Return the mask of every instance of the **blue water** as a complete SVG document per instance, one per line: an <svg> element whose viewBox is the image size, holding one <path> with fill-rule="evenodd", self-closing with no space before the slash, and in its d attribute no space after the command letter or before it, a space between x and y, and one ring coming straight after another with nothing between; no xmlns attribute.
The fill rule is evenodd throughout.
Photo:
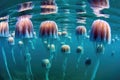
<svg viewBox="0 0 120 80"><path fill-rule="evenodd" d="M65 42L65 44L69 45L71 50L70 54L67 57L67 62L64 80L91 80L92 75L96 65L97 59L98 59L95 52L94 42L90 41L89 38L80 38L80 41L78 42L75 32L76 27L79 25L85 26L87 30L87 34L89 37L91 27L94 20L99 19L105 20L106 21L110 24L111 32L111 36L112 40L111 44L105 44L104 48L105 48L104 54L100 54L100 64L94 80L120 80L120 60L119 62L120 56L120 50L119 52L120 44L120 37L119 33L120 29L119 25L120 23L120 11L119 13L120 4L119 6L120 1L118 0L109 0L109 2L110 8L102 10L103 15L107 15L110 17L106 17L102 16L98 17L94 14L90 4L89 4L88 0L57 0L55 1L58 7L58 12L54 14L45 15L41 15L40 12L40 2L43 0L37 1L38 0L33 0L32 2L34 6L32 10L28 10L24 12L31 15L32 15L31 22L32 20L34 30L36 33L37 38L34 38L31 40L36 48L34 50L32 49L30 44L24 43L24 45L21 49L18 44L18 41L23 39L19 39L15 38L15 45L13 46L9 45L7 39L0 38L1 42L0 43L0 47L4 46L9 70L12 77L12 80L28 80L26 77L26 65L25 61L26 59L24 55L26 53L25 48L25 46L28 46L29 52L31 56L31 67L33 75L33 79L30 80L45 80L45 74L46 70L42 67L41 63L43 59L49 58L50 54L48 53L50 53L47 47L47 44L44 44L43 39L39 36L38 31L39 33L39 27L41 22L47 20L52 20L56 22L58 26L58 31L67 31L68 33L68 37L60 37L56 40L52 41L56 48L56 56L53 58L51 67L49 73L49 80L63 80L63 65L65 57L61 50L62 43L60 42ZM18 12L18 4L23 3L30 0L21 0L23 1L15 0L1 0L0 9L0 17L4 16L9 15L9 21L8 19L9 25L9 30L11 34L15 29L15 25L17 21L18 16L22 14L23 13ZM9 78L8 74L6 70L5 64L4 62L1 47L0 50L0 80L9 80ZM79 64L79 66L76 70L76 65L78 57L78 55L76 51L77 46L81 44L82 41L83 45L84 52L82 56L81 54L81 58ZM91 59L91 64L88 66L85 65L85 61L87 57ZM16 62L16 65L13 61L11 51L13 47L14 49L14 54ZM78 9L83 12L87 12L86 13L78 14L76 13L76 9ZM77 19L84 20L85 20L83 24L82 21L78 22L77 23ZM19 52L22 51L22 54ZM27 42L28 38L26 41Z"/></svg>

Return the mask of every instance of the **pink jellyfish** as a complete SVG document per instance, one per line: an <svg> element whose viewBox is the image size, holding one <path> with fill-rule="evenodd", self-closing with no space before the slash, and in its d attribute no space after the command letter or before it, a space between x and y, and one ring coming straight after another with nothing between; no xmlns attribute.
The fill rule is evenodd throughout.
<svg viewBox="0 0 120 80"><path fill-rule="evenodd" d="M41 7L40 5L41 10L41 14L44 15L50 14L57 13L57 10L58 8L54 0L43 0L45 1L41 1Z"/></svg>
<svg viewBox="0 0 120 80"><path fill-rule="evenodd" d="M19 38L23 40L25 48L25 54L23 55L25 55L26 69L26 74L27 80L29 80L33 79L33 76L31 68L31 62L30 64L31 60L31 56L29 52L29 50L27 46L29 43L30 45L29 40L30 39L32 39L34 35L33 32L34 32L33 29L33 25L31 21L28 17L22 16L20 18L19 16L17 23L16 22L15 36L17 38Z"/></svg>
<svg viewBox="0 0 120 80"><path fill-rule="evenodd" d="M76 34L78 42L83 46L83 41L87 34L87 31L85 26L78 26L76 29ZM81 40L81 41L80 42L80 40Z"/></svg>
<svg viewBox="0 0 120 80"><path fill-rule="evenodd" d="M91 80L94 80L99 66L100 62L99 57L100 59L100 54L103 54L104 52L104 44L106 43L110 44L111 42L111 31L110 26L106 21L98 19L99 20L96 20L93 22L90 34L90 40L94 42L95 46L95 51L98 58L96 59L98 59L97 62L97 63L94 70L93 74L91 78Z"/></svg>
<svg viewBox="0 0 120 80"><path fill-rule="evenodd" d="M76 53L77 51L78 57L76 67L77 69L79 64L82 54L83 56L84 50L83 46L84 48L83 41L84 41L86 36L87 36L87 31L85 26L77 26L76 30L76 34L78 42L78 44L80 44L77 48Z"/></svg>
<svg viewBox="0 0 120 80"><path fill-rule="evenodd" d="M47 39L48 48L50 52L50 58L49 59L52 65L52 60L55 54L55 45L53 43L54 40L58 38L58 28L57 24L53 21L43 21L40 26L39 31L39 35L42 39L43 42Z"/></svg>
<svg viewBox="0 0 120 80"><path fill-rule="evenodd" d="M9 80L13 80L12 79L8 66L6 55L4 48L5 46L5 41L6 39L9 35L9 28L8 21L1 21L0 24L0 35L1 43L0 43L3 57L5 65L6 70L9 77Z"/></svg>

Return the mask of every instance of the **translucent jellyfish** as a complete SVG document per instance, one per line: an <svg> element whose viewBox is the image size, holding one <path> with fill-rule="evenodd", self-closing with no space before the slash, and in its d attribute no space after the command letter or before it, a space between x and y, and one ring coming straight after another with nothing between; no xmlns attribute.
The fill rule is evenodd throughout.
<svg viewBox="0 0 120 80"><path fill-rule="evenodd" d="M87 77L88 71L88 65L89 67L92 63L92 61L88 56L85 61L85 66L87 67L85 73L85 79Z"/></svg>
<svg viewBox="0 0 120 80"><path fill-rule="evenodd" d="M111 42L111 30L109 25L106 21L98 19L99 20L95 20L92 25L92 28L90 34L90 40L93 41L95 48L95 52L97 56L97 60L98 59L94 70L93 74L91 78L91 80L94 80L98 69L99 67L100 61L99 57L100 59L100 54L104 54L105 47L104 49L104 47L106 43L110 44Z"/></svg>
<svg viewBox="0 0 120 80"><path fill-rule="evenodd" d="M49 71L51 67L51 63L50 63L49 59L43 59L42 62L42 67L45 68L45 73L46 71L45 76L45 80L49 80Z"/></svg>
<svg viewBox="0 0 120 80"><path fill-rule="evenodd" d="M23 55L27 58L25 59L26 65L27 72L26 70L26 72L27 80L31 80L33 77L33 76L30 63L31 61L31 57L29 51L28 45L30 44L32 44L28 41L34 37L33 31L34 33L33 29L33 25L31 21L28 17L20 16L22 17L19 17L17 22L16 25L15 33L15 37L18 38L22 39L22 40L24 43L25 54Z"/></svg>
<svg viewBox="0 0 120 80"><path fill-rule="evenodd" d="M70 46L68 45L62 45L61 48L61 52L62 52L64 57L63 68L63 80L64 80L66 74L66 70L67 64L68 56L71 52Z"/></svg>
<svg viewBox="0 0 120 80"><path fill-rule="evenodd" d="M18 12L26 11L27 10L31 10L33 8L33 4L30 0L30 2L27 2L19 4L18 7L19 8Z"/></svg>
<svg viewBox="0 0 120 80"><path fill-rule="evenodd" d="M16 64L16 62L14 54L14 47L15 43L14 38L10 36L9 38L8 36L8 44L10 45L11 49L12 58L14 63Z"/></svg>
<svg viewBox="0 0 120 80"><path fill-rule="evenodd" d="M6 39L9 35L9 28L8 21L1 21L0 24L0 35L1 43L0 43L3 57L5 65L6 70L9 77L9 80L13 80L12 79L8 66L6 55L4 48L5 46L5 41Z"/></svg>
<svg viewBox="0 0 120 80"><path fill-rule="evenodd" d="M81 46L82 45L83 47L83 41L87 35L87 31L85 27L86 26L78 26L76 29L76 33L77 39Z"/></svg>
<svg viewBox="0 0 120 80"><path fill-rule="evenodd" d="M39 30L39 35L42 39L43 43L45 41L47 41L48 46L50 46L50 51L49 49L50 53L50 59L49 57L50 61L52 61L52 60L54 56L55 50L54 52L55 48L55 45L53 43L55 40L56 39L58 38L58 28L57 24L53 21L45 21L41 23ZM51 62L51 63L52 63L53 62Z"/></svg>
<svg viewBox="0 0 120 80"><path fill-rule="evenodd" d="M78 56L76 57L78 57L77 60L76 67L78 70L80 61L82 55L84 51L83 47L82 46L78 46L76 50L76 52Z"/></svg>
<svg viewBox="0 0 120 80"><path fill-rule="evenodd" d="M19 40L21 41L18 41L18 45L20 50L20 54L22 58L24 55L22 51L24 45L23 41Z"/></svg>
<svg viewBox="0 0 120 80"><path fill-rule="evenodd" d="M41 7L40 5L41 10L41 14L44 15L50 14L57 13L58 9L57 4L56 6L55 0L44 0L42 1L41 2Z"/></svg>
<svg viewBox="0 0 120 80"><path fill-rule="evenodd" d="M56 49L56 48L54 44L49 45L48 43L48 50L51 52L49 60L50 60L51 63L53 58L54 58Z"/></svg>
<svg viewBox="0 0 120 80"><path fill-rule="evenodd" d="M90 5L93 10L94 14L98 17L103 17L108 18L110 16L106 14L102 14L101 11L101 10L106 9L108 9L110 7L109 4L109 0L89 0L87 1L91 4Z"/></svg>

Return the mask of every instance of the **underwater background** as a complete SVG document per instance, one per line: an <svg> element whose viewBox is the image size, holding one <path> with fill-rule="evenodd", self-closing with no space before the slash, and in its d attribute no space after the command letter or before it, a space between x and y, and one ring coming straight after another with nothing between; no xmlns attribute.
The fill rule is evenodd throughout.
<svg viewBox="0 0 120 80"><path fill-rule="evenodd" d="M49 14L41 14L42 11L40 5L41 7L41 2L45 0L32 0L33 1L27 0L0 0L0 22L5 21L7 19L9 26L9 33L11 34L15 32L16 26L17 21L19 16L26 15L30 15L30 19L33 25L34 31L36 35L35 37L31 39L27 38L23 39L23 36L22 38L18 38L14 37L14 45L10 45L8 41L8 38L4 37L4 39L0 36L0 80L120 80L120 34L120 30L119 26L120 22L120 14L119 10L120 10L119 0L50 0L56 2L55 3L57 7L57 11ZM89 38L92 25L93 21L98 19L104 20L109 23L111 30L111 44L108 44L103 42L104 48L104 54L100 54L100 62L99 67L95 64L97 64L98 56L96 56L95 47L96 42L90 40ZM58 28L58 32L60 32L64 34L62 35L58 35L58 38L56 39L47 38L43 39L44 37L39 36L39 28L42 21L48 21L46 20L51 20L56 22ZM97 13L95 13L92 7L94 7L93 5L91 8L91 1L109 1L109 8L104 8ZM46 65L42 64L43 59L47 59L49 58L51 53L49 41L55 46L54 57L51 63L50 64L50 68L46 67ZM78 26L85 26L87 36L84 38L82 35L78 40L76 33L76 27ZM27 65L32 71L32 79L31 76L27 76L26 63L27 58L25 54L26 54L26 45L29 52L29 57L31 58ZM30 8L32 5L32 8L27 10L19 11L21 6L21 4L26 2L30 2L31 3ZM67 53L62 52L61 47L61 46L65 44L70 46L70 51L68 55L65 54ZM76 50L78 46L82 46L84 52L79 54ZM6 56L7 63L5 63L5 59L2 53L4 53ZM18 42L23 40L22 48L21 46ZM48 69L48 75L49 79L45 77ZM8 75L8 70L7 72L6 67L8 67L10 75ZM92 75L93 75L96 74L94 79L91 79ZM12 53L14 53L15 62L14 62ZM30 42L32 42L32 46L34 46L34 50L31 46ZM94 73L96 70L96 65L98 68L96 73ZM81 61L77 62L79 58L80 60ZM63 75L65 71L65 75L63 77ZM77 69L76 65L78 65ZM4 51L3 49L4 46Z"/></svg>

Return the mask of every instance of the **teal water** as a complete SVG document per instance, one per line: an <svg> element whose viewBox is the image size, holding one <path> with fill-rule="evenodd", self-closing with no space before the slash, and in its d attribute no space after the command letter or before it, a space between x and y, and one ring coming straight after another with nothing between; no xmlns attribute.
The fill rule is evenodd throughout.
<svg viewBox="0 0 120 80"><path fill-rule="evenodd" d="M0 16L2 17L8 15L9 15L9 21L8 19L9 25L9 29L10 33L14 32L15 30L15 25L17 21L17 17L23 14L28 14L32 15L31 22L32 20L34 30L36 33L37 38L33 38L32 41L36 49L32 49L30 44L24 43L24 46L28 46L29 52L31 56L31 67L33 75L33 79L30 80L46 80L45 77L45 68L43 68L41 64L43 59L49 58L50 54L46 43L45 45L41 37L39 37L39 27L42 21L48 20L52 20L56 22L58 26L58 31L65 31L69 32L67 37L63 37L59 36L59 39L55 40L52 41L56 48L56 52L55 50L56 55L53 59L52 61L52 65L49 72L49 80L63 80L63 65L64 59L65 57L61 51L62 42L65 42L65 44L69 45L71 50L70 54L68 56L66 69L65 73L66 73L64 80L91 80L92 75L96 65L97 59L95 52L94 42L90 41L89 38L84 38L86 39L81 38L78 42L75 32L76 27L80 25L86 27L88 36L90 35L90 31L93 21L97 19L101 19L107 21L110 25L111 29L111 33L112 43L110 44L105 44L105 52L100 57L100 63L96 76L94 80L120 80L120 60L119 62L120 56L120 50L119 52L120 44L120 37L119 33L120 29L119 26L120 22L120 11L119 13L120 4L119 6L120 1L118 0L109 0L109 2L110 8L102 10L102 15L104 16L96 16L93 11L90 4L89 4L88 0L57 0L55 1L58 7L58 12L54 14L42 15L39 13L41 12L40 7L40 2L42 2L42 0L34 0L32 1L33 5L33 9L31 10L24 11L23 13L18 12L18 4L26 2L30 0L20 0L22 1L16 0L1 0L0 9ZM12 80L28 80L26 77L26 73L25 56L20 53L22 51L23 54L26 54L25 47L20 48L18 44L18 41L23 39L19 39L15 38L15 44L14 46L10 46L8 43L7 39L5 39L3 44L2 38L1 37L0 47L4 46L9 70L12 77ZM5 64L3 58L2 51L0 48L0 80L10 80L7 72L5 66ZM78 63L79 66L76 70L77 58L78 60L78 55L76 51L77 46L81 44L81 42L83 43L84 53L81 57L79 64ZM16 64L13 62L11 53L12 47L14 48L14 54L16 62ZM88 56L91 60L91 64L88 66L85 65L85 61ZM77 14L76 10L78 10L85 13L79 14Z"/></svg>

